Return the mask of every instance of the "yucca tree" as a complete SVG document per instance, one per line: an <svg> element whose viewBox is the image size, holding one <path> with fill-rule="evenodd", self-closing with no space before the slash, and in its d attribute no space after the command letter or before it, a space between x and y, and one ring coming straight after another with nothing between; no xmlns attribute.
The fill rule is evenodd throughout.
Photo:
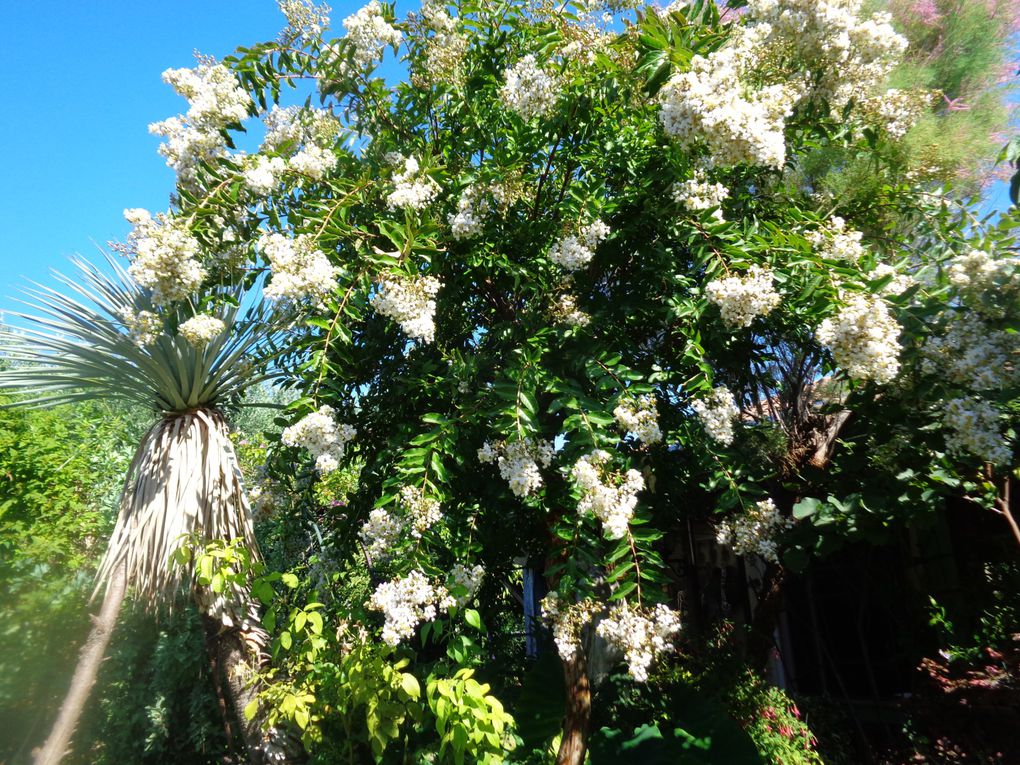
<svg viewBox="0 0 1020 765"><path fill-rule="evenodd" d="M48 739L36 757L36 765L53 765L63 758L96 676L127 588L150 609L167 604L191 576L189 568L171 564L172 553L188 538L197 543L239 539L257 556L250 510L243 488L239 465L229 437L226 414L239 405L246 388L267 378L266 369L275 351L276 331L271 308L262 301L251 302L238 288L206 296L204 315L223 322L198 341L180 334L179 326L198 313L190 302L157 307L118 262L108 257L103 269L76 258L77 278L55 275L66 289L62 292L39 285L25 291L27 312L14 314L26 328L1 334L0 351L10 364L0 374L0 387L21 392L17 406L43 407L105 397L147 407L153 412L154 423L142 439L125 478L117 522L97 575L96 592L106 590L101 610L81 654L70 688ZM240 714L251 693L239 679L239 662L251 663L265 638L249 596L236 593L227 602L217 599L214 637L245 741L254 762L261 758L262 735L257 723ZM200 608L209 616L215 605L200 587L193 590Z"/></svg>

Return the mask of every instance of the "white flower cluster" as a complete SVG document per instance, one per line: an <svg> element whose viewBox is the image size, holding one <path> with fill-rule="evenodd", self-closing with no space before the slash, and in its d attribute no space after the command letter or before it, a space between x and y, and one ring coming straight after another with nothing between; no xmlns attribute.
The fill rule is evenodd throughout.
<svg viewBox="0 0 1020 765"><path fill-rule="evenodd" d="M675 183L672 190L674 201L691 211L699 211L717 208L712 215L718 220L723 220L723 214L720 208L724 200L729 197L729 191L723 184L709 182L703 169L697 170L693 178L686 181Z"/></svg>
<svg viewBox="0 0 1020 765"><path fill-rule="evenodd" d="M459 199L457 212L449 215L448 220L451 230L451 235L458 240L463 240L476 236L482 231L484 224L484 216L489 212L490 208L484 187L473 185L464 190Z"/></svg>
<svg viewBox="0 0 1020 765"><path fill-rule="evenodd" d="M609 235L612 229L600 219L596 220L580 228L577 234L567 235L558 240L553 244L548 253L549 258L552 262L569 271L577 271L586 266L593 259L595 250Z"/></svg>
<svg viewBox="0 0 1020 765"><path fill-rule="evenodd" d="M198 314L180 324L177 331L189 344L198 349L203 348L223 333L226 327L223 321L216 317L205 314Z"/></svg>
<svg viewBox="0 0 1020 765"><path fill-rule="evenodd" d="M599 449L578 459L571 471L572 479L582 495L577 507L580 513L592 512L602 523L603 532L608 539L619 539L625 535L637 504L637 494L645 488L644 479L639 471L631 468L624 473L611 471L606 468L612 457L607 451Z"/></svg>
<svg viewBox="0 0 1020 765"><path fill-rule="evenodd" d="M779 51L784 51L803 62L817 78L816 91L838 108L852 99L868 96L883 80L907 48L907 40L894 31L889 13L881 13L861 19L861 0L748 0L748 16L756 27L767 29L766 44Z"/></svg>
<svg viewBox="0 0 1020 765"><path fill-rule="evenodd" d="M392 210L400 209L421 210L432 202L440 192L440 187L429 175L420 172L420 167L416 158L412 156L405 159L403 170L394 175L395 190L387 197L387 205Z"/></svg>
<svg viewBox="0 0 1020 765"><path fill-rule="evenodd" d="M388 557L404 530L409 528L412 537L419 539L436 523L442 519L440 502L427 496L422 489L412 486L406 486L401 489L398 499L399 511L391 513L384 508L377 508L372 510L367 521L362 525L359 536L364 545L369 556L377 560L383 560Z"/></svg>
<svg viewBox="0 0 1020 765"><path fill-rule="evenodd" d="M775 563L779 563L776 536L794 525L792 520L782 516L772 499L770 498L758 502L744 513L733 518L722 521L717 528L717 542L721 545L728 545L738 555L756 554L767 560Z"/></svg>
<svg viewBox="0 0 1020 765"><path fill-rule="evenodd" d="M570 326L577 327L583 327L588 325L591 320L591 316L577 307L577 301L575 296L570 294L562 294L553 307L552 314L555 319Z"/></svg>
<svg viewBox="0 0 1020 765"><path fill-rule="evenodd" d="M155 219L142 208L124 210L124 216L134 227L128 238L128 248L132 255L132 261L127 271L140 287L151 290L153 303L162 304L185 299L199 287L206 276L206 271L197 258L199 251L199 242L191 233L183 221L159 213Z"/></svg>
<svg viewBox="0 0 1020 765"><path fill-rule="evenodd" d="M356 429L346 424L340 424L334 419L335 412L329 405L323 405L318 411L307 415L296 423L284 429L281 440L284 445L305 448L316 461L316 469L323 474L336 470L348 444L356 435Z"/></svg>
<svg viewBox="0 0 1020 765"><path fill-rule="evenodd" d="M657 402L654 395L646 394L635 398L625 398L620 401L613 413L618 424L623 431L634 434L641 442L648 444L654 444L662 441L662 435L658 422Z"/></svg>
<svg viewBox="0 0 1020 765"><path fill-rule="evenodd" d="M897 375L900 365L898 358L901 347L898 340L900 328L882 298L857 293L848 296L844 295L845 306L834 319L825 319L816 330L817 340L830 349L837 365L843 368L853 380L873 380L878 383L888 383Z"/></svg>
<svg viewBox="0 0 1020 765"><path fill-rule="evenodd" d="M403 640L414 636L416 629L421 622L433 620L437 616L439 602L448 596L445 589L432 584L421 571L413 570L407 576L379 584L369 599L368 608L383 612L384 620L382 639L390 645L397 645Z"/></svg>
<svg viewBox="0 0 1020 765"><path fill-rule="evenodd" d="M614 606L607 617L600 621L595 632L624 653L629 673L639 683L647 680L649 666L657 657L671 649L674 637L681 629L679 615L667 606L659 604L646 613L621 602Z"/></svg>
<svg viewBox="0 0 1020 765"><path fill-rule="evenodd" d="M1006 295L1020 290L1020 257L996 257L984 250L973 249L967 253L956 256L949 263L948 274L949 280L968 307L991 316L1001 316L1003 311L996 301Z"/></svg>
<svg viewBox="0 0 1020 765"><path fill-rule="evenodd" d="M722 320L730 328L748 327L757 316L765 316L780 304L782 298L773 285L773 275L770 269L753 264L744 276L731 276L714 280L705 285L706 298L713 304L719 307Z"/></svg>
<svg viewBox="0 0 1020 765"><path fill-rule="evenodd" d="M340 269L332 265L326 255L317 248L314 237L307 234L300 234L292 238L278 232L266 232L259 238L258 245L270 266L271 278L264 288L264 295L270 299L297 303L307 299L314 304L321 305L324 300L335 288Z"/></svg>
<svg viewBox="0 0 1020 765"><path fill-rule="evenodd" d="M478 590L484 576L484 569L479 564L470 569L460 564L455 564L451 570L446 585L431 582L420 570L412 570L407 576L382 583L378 586L369 600L368 607L384 614L384 624L382 633L383 641L395 646L405 639L413 637L417 626L424 621L432 621L439 612L466 605ZM451 592L450 587L463 588L464 592L457 594Z"/></svg>
<svg viewBox="0 0 1020 765"><path fill-rule="evenodd" d="M475 565L470 569L458 563L452 566L447 584L449 595L447 601L460 608L466 606L474 596L480 587L485 573L484 568L480 565ZM460 588L464 591L458 595Z"/></svg>
<svg viewBox="0 0 1020 765"><path fill-rule="evenodd" d="M162 333L164 324L161 317L154 312L143 310L135 312L126 307L118 314L130 338L138 347L143 348L153 344Z"/></svg>
<svg viewBox="0 0 1020 765"><path fill-rule="evenodd" d="M264 120L267 132L262 144L262 151L288 154L287 166L294 171L318 181L337 165L337 157L332 148L341 129L339 121L327 110L294 106L282 108L275 104Z"/></svg>
<svg viewBox="0 0 1020 765"><path fill-rule="evenodd" d="M931 101L931 95L929 91L890 89L879 95L861 101L861 108L870 121L886 132L893 139L901 139L927 110Z"/></svg>
<svg viewBox="0 0 1020 765"><path fill-rule="evenodd" d="M255 156L247 163L247 167L242 173L243 180L249 189L258 196L268 196L279 183L279 179L287 167L283 158L277 157Z"/></svg>
<svg viewBox="0 0 1020 765"><path fill-rule="evenodd" d="M590 622L597 608L594 601L588 600L566 605L562 604L558 593L552 590L541 601L543 621L551 628L559 656L565 661L571 661L580 647L581 632Z"/></svg>
<svg viewBox="0 0 1020 765"><path fill-rule="evenodd" d="M431 82L438 82L442 80L456 81L461 63L469 47L468 38L458 33L456 20L449 14L445 0L428 0L422 6L421 15L426 27L434 32L433 36L427 40L424 59L426 72Z"/></svg>
<svg viewBox="0 0 1020 765"><path fill-rule="evenodd" d="M396 273L390 273L379 278L377 290L370 297L370 303L379 314L387 317L398 323L403 333L412 339L427 343L433 342L435 335L435 325L434 320L436 308L435 297L443 284L436 278L431 276L412 277Z"/></svg>
<svg viewBox="0 0 1020 765"><path fill-rule="evenodd" d="M442 519L441 506L439 501L426 495L422 489L414 486L405 486L400 490L399 501L401 506L410 523L412 536L419 539L427 530Z"/></svg>
<svg viewBox="0 0 1020 765"><path fill-rule="evenodd" d="M168 166L173 167L182 183L191 182L200 163L222 155L225 151L221 130L229 124L240 122L247 116L251 103L250 97L239 85L233 74L225 66L209 62L200 64L196 69L168 69L163 74L163 80L189 101L190 107L185 117L174 117L149 126L150 133L168 138L158 151L166 158Z"/></svg>
<svg viewBox="0 0 1020 765"><path fill-rule="evenodd" d="M504 83L500 91L501 98L505 106L516 113L526 122L539 117L546 117L554 110L560 95L561 85L556 76L539 66L534 55L528 54L504 72Z"/></svg>
<svg viewBox="0 0 1020 765"><path fill-rule="evenodd" d="M487 464L496 464L502 478L507 481L512 492L519 497L525 497L537 490L544 484L539 467L548 467L551 463L553 455L553 446L551 442L539 439L526 438L518 441L507 441L487 442L477 452L480 461Z"/></svg>
<svg viewBox="0 0 1020 765"><path fill-rule="evenodd" d="M757 60L756 50L769 29L761 27L736 27L728 45L706 56L694 55L688 70L674 76L660 91L660 120L666 132L686 146L702 140L708 147L714 160L723 165L748 164L782 168L785 161L785 121L802 93L789 82L754 88L749 83L749 75Z"/></svg>
<svg viewBox="0 0 1020 765"><path fill-rule="evenodd" d="M330 10L328 5L317 5L310 0L278 0L278 6L287 19L287 26L280 34L280 40L283 45L288 46L295 42L308 43L320 38L323 32L328 29L330 22L329 14Z"/></svg>
<svg viewBox="0 0 1020 765"><path fill-rule="evenodd" d="M375 508L370 513L368 518L362 526L359 532L359 537L365 548L365 552L371 560L380 562L388 558L393 548L397 543L404 528L404 519L398 515L389 513L385 508Z"/></svg>
<svg viewBox="0 0 1020 765"><path fill-rule="evenodd" d="M1015 381L1016 362L1020 352L1020 335L992 328L975 313L965 312L955 316L948 322L943 333L929 335L922 350L924 355L923 370L929 374L935 374L952 383L978 391L995 390L1003 388Z"/></svg>
<svg viewBox="0 0 1020 765"><path fill-rule="evenodd" d="M723 386L717 386L707 398L693 401L692 406L707 434L716 441L725 445L731 444L734 438L734 431L733 422L741 415L733 394Z"/></svg>
<svg viewBox="0 0 1020 765"><path fill-rule="evenodd" d="M377 0L373 0L358 11L344 19L343 25L347 31L347 39L352 49L355 64L362 68L371 66L382 58L383 49L388 46L398 47L402 41L402 33L385 20L381 4Z"/></svg>
<svg viewBox="0 0 1020 765"><path fill-rule="evenodd" d="M888 277L892 277L888 284L881 291L883 295L900 295L916 283L913 277L908 274L899 272L894 266L884 263L879 263L867 275L870 280L878 280Z"/></svg>
<svg viewBox="0 0 1020 765"><path fill-rule="evenodd" d="M969 453L995 465L1008 463L1012 456L1012 450L1000 430L1001 412L986 400L971 397L954 399L947 402L943 414L943 425L952 431L946 435L947 448L951 453L962 454Z"/></svg>
<svg viewBox="0 0 1020 765"><path fill-rule="evenodd" d="M846 228L845 220L838 216L834 216L823 229L806 233L805 237L823 258L831 260L840 260L855 263L866 253L861 241L863 236L862 232Z"/></svg>

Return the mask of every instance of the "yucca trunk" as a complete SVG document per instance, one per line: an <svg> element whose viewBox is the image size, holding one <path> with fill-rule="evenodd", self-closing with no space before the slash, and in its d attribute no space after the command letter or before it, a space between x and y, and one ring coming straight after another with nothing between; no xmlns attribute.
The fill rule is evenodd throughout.
<svg viewBox="0 0 1020 765"><path fill-rule="evenodd" d="M258 555L249 506L243 490L240 470L223 416L214 409L197 409L163 418L147 432L132 461L123 491L117 523L99 570L97 590L107 585L101 614L80 656L72 684L50 735L35 761L35 765L57 765L66 753L111 637L127 584L133 588L134 595L150 608L169 603L191 572L170 562L173 552L190 538L200 543L241 538L252 552ZM226 676L230 699L252 764L265 761L264 739L256 721L248 721L242 711L253 695L246 682L258 667L268 638L259 622L257 606L247 593L239 592L218 598L197 587L193 593L200 610L220 627L211 634L215 656Z"/></svg>

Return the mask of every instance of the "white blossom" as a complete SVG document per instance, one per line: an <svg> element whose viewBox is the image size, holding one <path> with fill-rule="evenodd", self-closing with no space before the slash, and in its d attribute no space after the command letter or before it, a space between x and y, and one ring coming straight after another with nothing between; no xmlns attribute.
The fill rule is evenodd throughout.
<svg viewBox="0 0 1020 765"><path fill-rule="evenodd" d="M571 471L572 478L581 495L577 508L580 513L592 512L602 523L603 532L608 539L619 539L625 535L637 504L637 494L645 488L644 480L640 472L631 468L624 473L607 469L612 456L604 450L596 450L578 459Z"/></svg>
<svg viewBox="0 0 1020 765"><path fill-rule="evenodd" d="M1020 288L1020 257L996 257L985 250L973 249L966 253L953 257L948 266L948 276L951 283L968 307L992 317L1002 316L1004 312L999 303L1002 297L1014 295Z"/></svg>
<svg viewBox="0 0 1020 765"><path fill-rule="evenodd" d="M552 314L555 319L573 327L583 327L588 325L591 320L591 316L577 307L577 300L575 296L570 294L562 294L553 307Z"/></svg>
<svg viewBox="0 0 1020 765"><path fill-rule="evenodd" d="M401 516L388 512L386 508L375 508L370 513L368 518L362 526L359 532L359 537L365 548L366 554L374 561L382 561L389 557L405 526L404 520Z"/></svg>
<svg viewBox="0 0 1020 765"><path fill-rule="evenodd" d="M198 314L180 324L177 331L190 344L196 348L203 348L223 333L226 327L223 321L216 317L204 314Z"/></svg>
<svg viewBox="0 0 1020 765"><path fill-rule="evenodd" d="M347 31L346 37L351 47L355 64L362 68L368 67L381 60L384 48L388 46L398 47L402 41L402 33L388 22L383 15L381 5L377 0L373 0L358 11L344 19L343 25Z"/></svg>
<svg viewBox="0 0 1020 765"><path fill-rule="evenodd" d="M698 399L692 402L692 406L707 434L716 441L725 445L731 444L734 438L734 431L733 422L741 415L733 395L728 389L718 385L706 399Z"/></svg>
<svg viewBox="0 0 1020 765"><path fill-rule="evenodd" d="M427 39L425 47L424 66L429 79L433 82L457 80L460 67L469 47L469 41L465 35L458 33L456 20L449 14L445 0L429 0L422 5L421 15L426 27L433 31L433 35Z"/></svg>
<svg viewBox="0 0 1020 765"><path fill-rule="evenodd" d="M553 443L544 440L525 438L517 441L486 442L478 451L478 459L484 463L496 463L502 478L507 481L512 492L519 497L525 497L537 490L544 484L539 467L547 467L551 464L553 453Z"/></svg>
<svg viewBox="0 0 1020 765"><path fill-rule="evenodd" d="M662 441L662 434L658 422L657 404L654 395L647 394L634 398L623 398L614 410L613 414L618 424L623 431L634 434L641 442L648 444L654 444Z"/></svg>
<svg viewBox="0 0 1020 765"><path fill-rule="evenodd" d="M717 527L717 542L722 545L728 545L738 555L756 554L767 560L775 563L779 563L776 536L793 526L793 521L782 516L772 499L768 499L757 502L743 513L719 523Z"/></svg>
<svg viewBox="0 0 1020 765"><path fill-rule="evenodd" d="M434 320L436 308L435 297L443 284L433 276L412 277L396 273L389 273L379 278L378 289L370 296L370 303L379 314L387 317L398 323L401 329L409 338L426 343L433 342L435 335L435 325Z"/></svg>
<svg viewBox="0 0 1020 765"><path fill-rule="evenodd" d="M480 587L485 574L484 568L479 564L469 568L458 563L452 566L447 582L447 588L450 593L450 607L455 606L461 608L467 605L477 592ZM458 595L455 588L466 591Z"/></svg>
<svg viewBox="0 0 1020 765"><path fill-rule="evenodd" d="M560 658L564 661L572 660L581 646L581 633L590 622L597 609L596 604L590 600L569 604L563 604L558 593L552 590L541 601L543 621L552 629L554 641Z"/></svg>
<svg viewBox="0 0 1020 765"><path fill-rule="evenodd" d="M723 322L730 328L749 327L755 317L767 315L781 303L781 297L773 285L773 273L768 269L753 264L744 276L731 276L709 282L704 288L708 301L719 307Z"/></svg>
<svg viewBox="0 0 1020 765"><path fill-rule="evenodd" d="M168 138L158 151L167 159L167 164L176 171L181 182L188 183L194 180L200 164L225 155L225 144L221 131L230 124L241 122L247 115L252 101L228 68L223 65L207 62L193 69L168 69L163 74L164 81L173 87L176 92L188 100L190 108L184 117L175 117L150 125L149 132Z"/></svg>
<svg viewBox="0 0 1020 765"><path fill-rule="evenodd" d="M885 263L879 263L875 267L868 275L868 279L875 280L882 279L888 277L892 277L888 284L881 291L883 295L897 295L901 294L911 287L917 282L908 274L902 273L893 266Z"/></svg>
<svg viewBox="0 0 1020 765"><path fill-rule="evenodd" d="M560 96L561 85L556 77L538 65L534 55L528 54L504 72L504 83L500 91L501 98L505 106L516 113L526 122L536 118L549 116L555 108Z"/></svg>
<svg viewBox="0 0 1020 765"><path fill-rule="evenodd" d="M866 253L861 241L863 236L862 232L847 228L844 219L838 216L834 216L828 221L826 226L819 230L806 233L805 236L821 257L831 260L840 260L852 263L856 263Z"/></svg>
<svg viewBox="0 0 1020 765"><path fill-rule="evenodd" d="M139 347L144 348L155 343L163 331L163 319L156 313L145 310L135 312L126 307L119 313L119 317L133 342Z"/></svg>
<svg viewBox="0 0 1020 765"><path fill-rule="evenodd" d="M422 489L412 486L406 486L401 489L399 496L399 503L410 524L412 537L419 538L430 528L442 519L441 506L440 502L434 498L427 496Z"/></svg>
<svg viewBox="0 0 1020 765"><path fill-rule="evenodd" d="M1002 413L988 401L975 397L952 399L945 404L942 417L943 424L950 432L946 434L946 443L948 451L955 454L970 454L996 465L1008 463L1012 456L1012 449L1001 431Z"/></svg>
<svg viewBox="0 0 1020 765"><path fill-rule="evenodd" d="M723 214L720 208L724 200L729 197L729 191L723 184L708 182L704 170L698 170L692 179L674 184L672 192L675 201L691 211L699 211L717 208L712 215L718 220L723 220Z"/></svg>
<svg viewBox="0 0 1020 765"><path fill-rule="evenodd" d="M317 248L314 237L307 234L300 234L292 238L278 232L266 232L258 240L259 248L269 263L271 277L264 289L264 296L274 300L297 303L306 300L316 305L321 305L325 298L333 292L340 269L332 265L326 255Z"/></svg>
<svg viewBox="0 0 1020 765"><path fill-rule="evenodd" d="M413 570L407 576L379 584L370 598L368 608L383 612L384 620L382 639L390 645L396 645L405 639L413 637L420 622L433 620L437 616L439 602L448 595L444 588L435 586L421 571Z"/></svg>
<svg viewBox="0 0 1020 765"><path fill-rule="evenodd" d="M854 380L873 380L878 383L888 383L897 375L900 365L898 357L901 348L898 339L900 327L890 313L887 305L881 298L857 293L843 297L845 306L834 318L824 320L816 331L817 340L830 349L837 364Z"/></svg>
<svg viewBox="0 0 1020 765"><path fill-rule="evenodd" d="M723 165L748 164L779 168L785 164L785 122L802 92L790 82L752 87L750 73L757 61L756 49L768 30L764 28L736 27L727 46L704 56L695 54L688 70L675 75L659 92L660 120L666 132L687 146L704 141L714 160Z"/></svg>
<svg viewBox="0 0 1020 765"><path fill-rule="evenodd" d="M400 209L421 210L432 202L440 192L440 187L429 175L420 171L420 167L416 158L412 156L406 159L402 171L394 175L395 190L387 197L387 205L392 210Z"/></svg>
<svg viewBox="0 0 1020 765"><path fill-rule="evenodd" d="M457 212L449 215L448 222L451 228L451 235L458 240L464 240L478 235L484 227L484 216L489 212L490 207L485 194L486 188L475 185L467 188L463 191L459 199Z"/></svg>
<svg viewBox="0 0 1020 765"><path fill-rule="evenodd" d="M336 167L337 157L331 150L322 148L313 144L305 147L296 153L290 160L289 165L291 169L315 180L320 180L329 172Z"/></svg>
<svg viewBox="0 0 1020 765"><path fill-rule="evenodd" d="M679 614L661 603L649 611L643 611L620 601L613 607L608 616L598 623L596 632L624 654L630 675L638 682L647 681L649 665L660 655L672 649L674 636L681 630Z"/></svg>
<svg viewBox="0 0 1020 765"><path fill-rule="evenodd" d="M608 225L598 219L578 229L578 234L567 235L556 241L549 250L548 256L551 261L568 271L575 271L585 267L592 259L599 244L607 238L611 231Z"/></svg>
<svg viewBox="0 0 1020 765"><path fill-rule="evenodd" d="M331 8L327 5L318 5L310 0L278 0L278 5L281 11L286 17L287 25L280 35L281 44L289 45L296 41L306 44L320 38L329 27L330 21L329 14Z"/></svg>
<svg viewBox="0 0 1020 765"><path fill-rule="evenodd" d="M280 177L286 169L286 162L280 157L255 156L247 168L241 173L245 183L252 192L259 196L267 196L277 187Z"/></svg>
<svg viewBox="0 0 1020 765"><path fill-rule="evenodd" d="M146 210L139 209L125 210L125 218L135 226L128 238L128 248L132 255L132 261L127 271L138 285L152 291L152 300L156 305L187 299L199 287L206 276L206 270L198 260L200 246L198 241L191 233L184 221L160 213L153 219Z"/></svg>
<svg viewBox="0 0 1020 765"><path fill-rule="evenodd" d="M329 405L324 405L317 411L307 415L296 423L284 429L280 439L284 445L294 447L304 447L316 461L316 468L321 473L326 473L336 469L345 451L346 445L356 436L356 430L348 425L339 423L334 419L335 411Z"/></svg>
<svg viewBox="0 0 1020 765"><path fill-rule="evenodd" d="M922 351L924 372L935 374L951 383L977 391L998 390L1014 383L1016 378L1016 364L1020 351L1020 335L993 328L974 312L964 312L953 315L941 332L933 330L926 338Z"/></svg>

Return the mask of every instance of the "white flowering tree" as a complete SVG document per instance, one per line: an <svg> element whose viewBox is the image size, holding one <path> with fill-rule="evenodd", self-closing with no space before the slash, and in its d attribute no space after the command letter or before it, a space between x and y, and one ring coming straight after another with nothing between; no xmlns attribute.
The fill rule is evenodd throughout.
<svg viewBox="0 0 1020 765"><path fill-rule="evenodd" d="M524 657L516 630L533 590L520 583L539 570L549 590L541 609L562 665L566 696L556 762L582 763L592 734L594 683L620 662L636 683L652 683L682 634L683 610L665 556L688 518L716 517L720 541L779 568L788 549L811 552L810 533L792 527L792 508L815 488L802 470L827 466L848 416L884 435L897 416L882 402L915 398L912 426L929 428L915 456L929 468L919 486L947 461L1005 477L1014 457L1001 404L1013 400L1017 274L1006 227L964 235L963 213L932 190L913 185L900 141L924 100L884 102L885 78L906 46L885 15L863 16L857 0L755 0L725 8L701 1L648 9L628 2L429 2L398 19L392 6L372 1L330 32L325 8L284 0L289 24L279 38L165 77L190 104L187 114L153 126L178 177L177 201L164 217L135 212L131 273L158 301L178 302L227 278L266 276L265 293L292 317L291 342L277 369L299 393L273 469L279 482L353 466L361 480L330 541L334 572L366 567L372 577L363 601L333 606L327 628L318 602L273 610L277 670L260 696L273 724L299 729L308 748L387 757L400 742L418 752L496 763L535 752L498 699L513 695ZM882 182L861 195L829 182L846 158L868 158ZM267 134L256 152L235 151L239 120L263 119ZM405 77L388 83L375 71L389 49L397 52ZM308 81L316 92L304 105L287 105L288 87ZM846 478L863 482L887 466L869 465Z"/></svg>

